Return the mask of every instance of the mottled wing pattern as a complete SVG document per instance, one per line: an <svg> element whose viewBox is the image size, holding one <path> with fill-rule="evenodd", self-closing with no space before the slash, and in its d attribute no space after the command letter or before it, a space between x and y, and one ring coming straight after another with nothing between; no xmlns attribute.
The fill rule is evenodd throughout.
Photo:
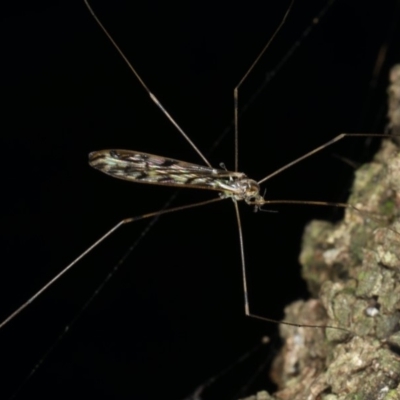
<svg viewBox="0 0 400 400"><path fill-rule="evenodd" d="M116 178L134 182L143 183L172 186L177 186L216 190L226 192L228 187L231 186L233 181L245 178L245 174L217 169L150 154L135 151L125 150L104 150L89 153L89 163L92 167Z"/></svg>

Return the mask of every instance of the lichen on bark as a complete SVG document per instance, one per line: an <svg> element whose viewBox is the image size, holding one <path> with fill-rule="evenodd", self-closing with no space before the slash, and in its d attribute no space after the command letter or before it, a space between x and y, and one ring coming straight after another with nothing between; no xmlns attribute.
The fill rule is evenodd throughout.
<svg viewBox="0 0 400 400"><path fill-rule="evenodd" d="M305 229L301 254L302 274L307 283L312 299L307 301L298 301L287 307L285 320L295 321L300 324L337 326L344 329L317 329L280 325L280 332L285 344L273 365L271 376L280 388L274 395L266 398L286 400L315 399L331 400L400 399L400 174L400 139L383 140L381 148L370 163L364 165L355 172L355 179L348 202L352 207L346 208L343 220L335 224L324 221L312 221ZM400 65L391 70L391 85L389 89L389 132L400 136Z"/></svg>

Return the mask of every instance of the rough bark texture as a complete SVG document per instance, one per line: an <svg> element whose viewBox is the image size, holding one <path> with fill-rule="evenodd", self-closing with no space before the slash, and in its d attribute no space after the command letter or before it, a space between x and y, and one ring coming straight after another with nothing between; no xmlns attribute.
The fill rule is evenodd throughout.
<svg viewBox="0 0 400 400"><path fill-rule="evenodd" d="M280 388L272 397L264 391L248 399L257 400L279 399L284 400L316 399L335 400L400 399L400 187L400 162L399 139L385 140L371 163L364 165L355 172L355 180L348 203L356 208L347 208L342 221L334 225L325 221L313 221L305 228L301 255L302 273L314 298L306 302L299 301L287 307L285 319L303 324L326 325L341 327L347 330L298 328L282 325L280 331L285 343L274 363L271 375ZM392 68L389 92L389 131L400 136L400 65Z"/></svg>

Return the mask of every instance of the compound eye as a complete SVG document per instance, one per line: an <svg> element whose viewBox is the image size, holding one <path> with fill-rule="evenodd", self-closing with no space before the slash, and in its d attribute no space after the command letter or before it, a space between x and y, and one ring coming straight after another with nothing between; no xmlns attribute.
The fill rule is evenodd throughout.
<svg viewBox="0 0 400 400"><path fill-rule="evenodd" d="M259 192L259 185L255 182L250 181L250 182L247 183L247 191L249 192L250 196L255 197Z"/></svg>

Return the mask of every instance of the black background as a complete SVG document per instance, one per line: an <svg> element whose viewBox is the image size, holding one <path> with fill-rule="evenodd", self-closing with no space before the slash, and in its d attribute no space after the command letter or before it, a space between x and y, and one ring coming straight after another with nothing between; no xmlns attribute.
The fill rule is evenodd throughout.
<svg viewBox="0 0 400 400"><path fill-rule="evenodd" d="M1 320L9 314L120 219L160 209L176 189L128 183L110 178L88 167L87 155L90 151L111 148L133 149L198 163L202 162L151 101L81 2L20 2L4 12L1 22L2 74L1 165L2 210L0 288ZM20 392L17 398L46 398L180 399L258 342L262 335L276 336L277 326L244 317L237 229L232 204L225 202L162 217L120 269ZM398 61L398 30L394 30L381 76L371 91L371 79L378 52L396 19L396 2L339 1L256 99L240 122L240 170L257 180L341 132L383 132L384 126L386 77L389 64ZM92 1L97 14L152 91L206 155L233 117L232 91L277 26L289 3L281 1L160 2ZM0 398L7 398L20 384L132 243L144 232L147 221L124 227L94 251L0 332L2 381ZM285 304L307 295L297 262L303 225L312 218L339 218L339 210L281 206L278 213L253 213L249 206L241 205L248 268L250 300L253 312L280 320ZM334 153L360 163L373 151L368 139L348 139L267 182L269 199L345 201L353 169L334 157ZM275 68L326 2L321 0L297 2L286 25L239 94L243 106L260 87L267 73ZM277 348L274 344L243 367L243 380L228 378L217 391L204 398L231 398L264 358L272 357ZM214 166L224 161L228 169L234 169L232 131L209 157ZM211 198L214 194L182 189L174 206ZM250 391L270 388L266 370Z"/></svg>

